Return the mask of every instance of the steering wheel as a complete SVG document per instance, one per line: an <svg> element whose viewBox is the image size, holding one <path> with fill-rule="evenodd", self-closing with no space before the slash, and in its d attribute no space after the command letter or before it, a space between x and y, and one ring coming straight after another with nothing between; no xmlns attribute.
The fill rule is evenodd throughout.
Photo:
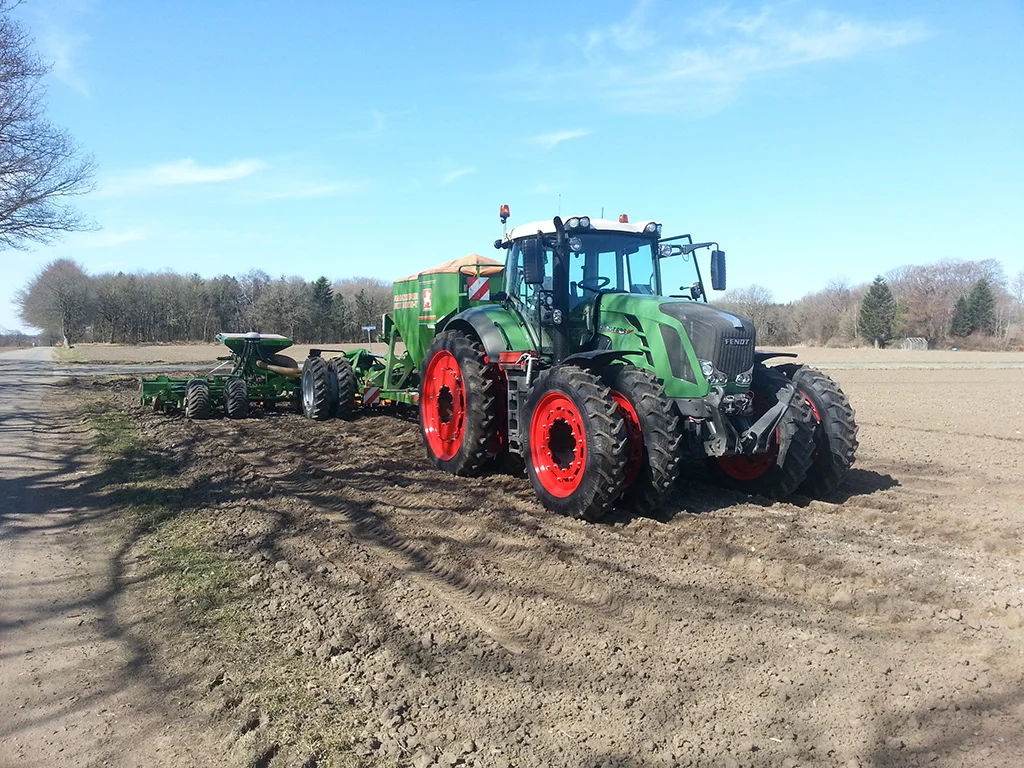
<svg viewBox="0 0 1024 768"><path fill-rule="evenodd" d="M611 278L606 276L596 276L598 277L581 280L576 284L581 287L596 292L608 286L611 282ZM588 285L593 282L596 282L596 285Z"/></svg>

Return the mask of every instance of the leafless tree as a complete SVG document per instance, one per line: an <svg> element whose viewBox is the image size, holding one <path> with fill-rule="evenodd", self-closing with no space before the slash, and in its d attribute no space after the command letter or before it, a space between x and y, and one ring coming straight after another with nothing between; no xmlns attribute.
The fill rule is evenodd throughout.
<svg viewBox="0 0 1024 768"><path fill-rule="evenodd" d="M90 278L78 264L69 259L58 259L49 264L22 290L17 293L15 298L24 322L60 336L66 347L71 347L74 341L82 337L92 320L94 288Z"/></svg>
<svg viewBox="0 0 1024 768"><path fill-rule="evenodd" d="M33 244L50 242L64 232L93 228L68 201L91 190L94 165L92 157L84 156L66 131L49 123L44 116L44 90L41 80L49 68L33 50L33 41L28 33L9 13L15 4L8 0L0 0L0 249L26 248Z"/></svg>

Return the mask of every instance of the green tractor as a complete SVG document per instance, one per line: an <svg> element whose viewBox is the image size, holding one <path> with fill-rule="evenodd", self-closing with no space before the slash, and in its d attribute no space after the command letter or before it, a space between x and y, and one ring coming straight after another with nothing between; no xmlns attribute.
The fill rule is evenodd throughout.
<svg viewBox="0 0 1024 768"><path fill-rule="evenodd" d="M174 409L183 410L188 419L206 419L220 409L230 418L246 418L252 406L270 410L280 403L294 405L299 402L301 372L296 360L280 353L292 345L292 340L277 334L245 333L220 333L215 338L227 346L232 354L217 358L222 363L208 375L189 378L154 377L141 379L140 396L141 403L162 411Z"/></svg>
<svg viewBox="0 0 1024 768"><path fill-rule="evenodd" d="M857 445L855 416L843 391L824 374L796 363L770 367L764 363L779 354L755 351L755 329L749 320L708 304L696 252L709 249L712 288L725 289L725 255L714 242L694 243L689 235L663 238L659 223L598 220L583 216L518 226L494 244L506 253L505 265L475 255L395 282L395 315L383 318L389 353L381 358L360 349L332 362L309 360L318 374L310 377L311 415L317 417L390 403L418 405L425 449L434 466L457 475L476 475L502 464L521 460L538 497L549 510L597 521L619 504L645 514L657 514L679 477L681 457L688 453L705 460L717 481L742 491L782 499L796 492L817 497L836 490L853 462ZM352 369L351 395L342 395L336 370L347 372Z"/></svg>

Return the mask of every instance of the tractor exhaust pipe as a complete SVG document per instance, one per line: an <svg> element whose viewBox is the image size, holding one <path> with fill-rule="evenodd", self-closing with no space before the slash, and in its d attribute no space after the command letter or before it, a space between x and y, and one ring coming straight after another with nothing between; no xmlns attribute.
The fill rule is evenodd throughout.
<svg viewBox="0 0 1024 768"><path fill-rule="evenodd" d="M553 219L556 235L556 241L553 254L552 267L552 348L553 356L555 364L561 363L568 355L568 332L569 314L568 307L569 283L568 279L569 263L568 247L563 223L559 215Z"/></svg>

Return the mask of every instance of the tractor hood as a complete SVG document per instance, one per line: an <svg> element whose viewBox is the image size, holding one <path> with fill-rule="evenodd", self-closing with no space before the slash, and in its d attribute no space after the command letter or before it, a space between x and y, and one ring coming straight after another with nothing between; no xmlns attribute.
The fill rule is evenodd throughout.
<svg viewBox="0 0 1024 768"><path fill-rule="evenodd" d="M659 311L681 323L698 359L711 361L719 371L731 377L753 368L756 333L753 323L748 319L707 304L688 301L663 301L659 306Z"/></svg>

